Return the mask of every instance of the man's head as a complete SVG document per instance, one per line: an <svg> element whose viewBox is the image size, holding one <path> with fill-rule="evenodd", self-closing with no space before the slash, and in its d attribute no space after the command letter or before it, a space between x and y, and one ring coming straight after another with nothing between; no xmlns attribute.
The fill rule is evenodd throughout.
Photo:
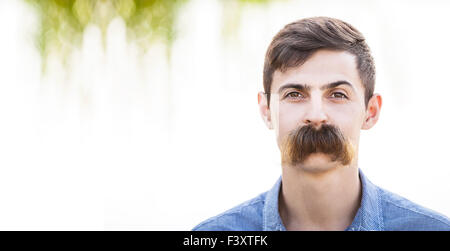
<svg viewBox="0 0 450 251"><path fill-rule="evenodd" d="M357 69L365 89L365 101L367 106L368 101L373 94L375 82L375 65L368 46L365 42L363 35L351 25L347 23L337 19L326 17L316 17L310 18L302 19L287 25L274 37L267 51L264 65L263 80L264 90L267 96L270 104L270 98L273 75L277 70L283 72L290 68L302 65L307 60L316 52L321 49L326 49L340 51L346 51L355 56Z"/></svg>
<svg viewBox="0 0 450 251"><path fill-rule="evenodd" d="M281 151L283 163L291 165L300 165L315 171L336 166L337 164L346 165L357 159L360 129L370 129L377 121L381 104L381 96L373 93L375 81L375 69L373 59L361 33L349 24L336 19L324 17L317 17L300 20L285 26L274 38L267 51L264 67L263 83L265 93L258 93L258 100L263 118L269 128L276 131L277 141Z"/></svg>

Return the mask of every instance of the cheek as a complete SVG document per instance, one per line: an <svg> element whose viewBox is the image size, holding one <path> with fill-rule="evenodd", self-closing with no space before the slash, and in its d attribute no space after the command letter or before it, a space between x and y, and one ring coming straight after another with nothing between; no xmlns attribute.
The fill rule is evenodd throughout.
<svg viewBox="0 0 450 251"><path fill-rule="evenodd" d="M358 107L353 106L341 107L329 114L333 114L333 123L339 126L343 132L345 136L349 138L353 143L357 143L359 139L360 131L364 118L364 114L362 110Z"/></svg>
<svg viewBox="0 0 450 251"><path fill-rule="evenodd" d="M284 104L280 104L278 111L276 121L277 119L277 125L273 128L276 130L277 138L278 143L280 143L282 139L292 131L295 130L300 124L302 116L303 118L302 109L297 109L299 108L294 105Z"/></svg>

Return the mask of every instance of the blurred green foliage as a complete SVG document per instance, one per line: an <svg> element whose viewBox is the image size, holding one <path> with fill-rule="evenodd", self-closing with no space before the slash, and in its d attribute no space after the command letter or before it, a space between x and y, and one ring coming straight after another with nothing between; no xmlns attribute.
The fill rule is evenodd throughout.
<svg viewBox="0 0 450 251"><path fill-rule="evenodd" d="M169 48L175 38L176 34L174 26L177 14L180 9L188 0L24 0L35 7L39 15L40 28L36 35L36 39L37 45L44 60L53 50L61 53L64 58L69 55L74 46L80 46L84 29L90 24L97 25L103 33L103 38L105 41L105 36L108 25L113 19L119 16L126 22L128 38L137 42L141 47L146 48L150 43L156 39L162 41L167 44ZM225 11L227 16L225 21L224 34L230 34L229 30L234 29L239 19L240 14L240 10L230 10L230 5L233 8L248 4L264 4L274 0L221 0L225 9L228 7Z"/></svg>

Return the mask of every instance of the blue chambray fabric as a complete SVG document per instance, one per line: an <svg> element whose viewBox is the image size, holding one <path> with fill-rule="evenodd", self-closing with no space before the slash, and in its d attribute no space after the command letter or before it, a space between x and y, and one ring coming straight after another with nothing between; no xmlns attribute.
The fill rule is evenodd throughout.
<svg viewBox="0 0 450 251"><path fill-rule="evenodd" d="M446 231L450 231L450 220L445 216L416 204L402 197L374 185L366 178L360 169L359 174L362 186L362 196L360 208L358 210L353 221L345 231L436 231L434 230ZM285 231L286 229L283 224L278 211L278 197L282 181L280 177L275 184L272 189L219 215L206 220L193 228L194 231Z"/></svg>

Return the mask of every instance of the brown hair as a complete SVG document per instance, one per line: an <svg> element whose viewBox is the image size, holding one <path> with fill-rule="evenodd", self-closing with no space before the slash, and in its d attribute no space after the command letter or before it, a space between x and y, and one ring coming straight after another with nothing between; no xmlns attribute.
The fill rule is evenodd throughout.
<svg viewBox="0 0 450 251"><path fill-rule="evenodd" d="M365 89L365 103L366 107L373 94L375 82L375 65L368 46L362 34L351 25L338 19L326 17L314 17L302 19L287 25L276 34L268 48L265 59L263 77L264 90L267 95L268 105L270 104L270 93L273 75L276 70L283 72L292 67L300 66L315 52L320 49L344 50L356 56L359 75Z"/></svg>

